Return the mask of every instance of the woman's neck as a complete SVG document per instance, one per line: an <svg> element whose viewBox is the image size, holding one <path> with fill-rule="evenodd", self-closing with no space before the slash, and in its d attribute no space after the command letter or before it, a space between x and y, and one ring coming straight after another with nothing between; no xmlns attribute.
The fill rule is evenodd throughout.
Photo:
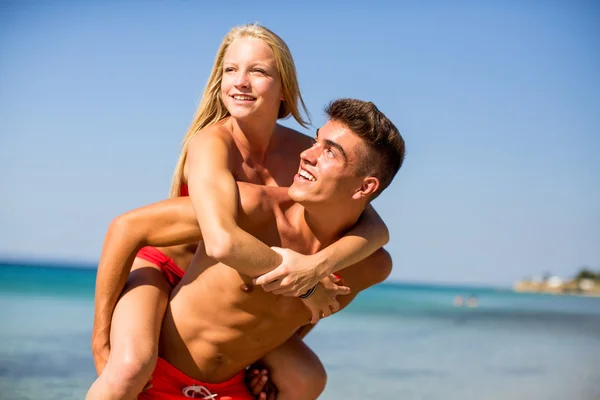
<svg viewBox="0 0 600 400"><path fill-rule="evenodd" d="M230 117L229 124L233 137L240 147L240 151L243 151L250 158L257 162L262 163L267 152L271 144L276 128L276 120L268 121L260 121L256 120L248 121L241 121Z"/></svg>

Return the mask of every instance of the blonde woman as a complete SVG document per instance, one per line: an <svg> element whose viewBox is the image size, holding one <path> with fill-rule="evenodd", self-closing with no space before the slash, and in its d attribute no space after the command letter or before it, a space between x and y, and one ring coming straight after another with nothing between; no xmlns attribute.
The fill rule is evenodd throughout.
<svg viewBox="0 0 600 400"><path fill-rule="evenodd" d="M270 248L237 226L236 215L238 197L236 180L271 186L290 186L297 171L300 153L311 145L312 140L299 132L277 124L277 120L291 116L305 128L308 124L302 117L300 109L307 111L301 96L292 55L284 41L265 27L253 24L233 28L221 43L210 77L192 124L184 139L182 152L176 168L171 190L171 197L189 195L203 235L203 245L197 250L235 269L247 271L255 266L271 266L276 272L256 279L265 290L278 294L297 296L307 292L322 279L367 257L388 241L388 230L371 207L365 212L358 225L342 239L315 255L304 256L285 249ZM193 257L195 246L165 248L142 248L135 259L130 272L113 266L110 260L101 260L97 273L95 314L92 348L99 377L88 392L87 399L132 399L142 390L150 378L157 359L157 344L160 326L171 289L177 284ZM281 349L288 359L293 356L295 366L305 365L307 370L315 371L315 384L302 393L285 394L288 382L274 381L280 392L280 398L314 398L324 387L324 371L315 355L306 347L298 350ZM316 304L310 297L303 301L311 311L313 324L322 316L328 316L339 307L334 295L348 293L348 288L339 287L328 304ZM273 369L281 368L285 376L285 366L269 365ZM253 290L250 284L239 290Z"/></svg>

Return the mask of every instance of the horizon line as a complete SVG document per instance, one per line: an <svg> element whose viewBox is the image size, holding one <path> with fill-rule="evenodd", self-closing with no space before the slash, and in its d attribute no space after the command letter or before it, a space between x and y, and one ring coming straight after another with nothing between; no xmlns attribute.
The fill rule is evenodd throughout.
<svg viewBox="0 0 600 400"><path fill-rule="evenodd" d="M10 266L25 267L74 269L85 270L97 270L98 262L90 261L67 260L49 257L48 258L36 257L8 256L0 256L0 267ZM404 284L414 286L435 286L447 288L461 288L498 289L502 290L507 289L512 290L512 285L493 284L478 282L447 282L431 280L427 281L423 280L405 280L392 277L381 283L388 284Z"/></svg>

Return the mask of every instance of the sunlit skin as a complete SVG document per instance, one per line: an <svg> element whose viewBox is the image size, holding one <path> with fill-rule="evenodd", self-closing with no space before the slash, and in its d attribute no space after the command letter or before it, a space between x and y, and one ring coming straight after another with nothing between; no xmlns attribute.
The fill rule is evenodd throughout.
<svg viewBox="0 0 600 400"><path fill-rule="evenodd" d="M267 293L260 289L241 291L240 286L251 286L251 278L211 259L199 251L182 282L174 289L162 327L160 342L160 355L188 375L204 382L220 382L229 378L267 352L286 341L298 328L305 324L309 316L300 299ZM309 168L316 180L308 180L297 174L291 189L246 187L241 193L240 226L267 244L287 247L304 254L311 254L337 240L356 223L378 183L376 178L353 175L357 154L355 148L363 146L359 138L339 124L331 123L321 129L315 145L301 154L301 169ZM354 292L340 300L345 305L361 290L383 280L372 257L339 273ZM339 212L331 213L328 208L337 202ZM154 224L156 233L162 227L158 224ZM375 259L382 256L376 252ZM189 219L194 222L193 213Z"/></svg>
<svg viewBox="0 0 600 400"><path fill-rule="evenodd" d="M221 86L221 98L232 117L241 122L246 123L250 120L271 119L277 116L280 102L283 98L281 82L273 52L267 44L260 39L250 38L240 38L233 41L224 56L223 71Z"/></svg>
<svg viewBox="0 0 600 400"><path fill-rule="evenodd" d="M356 254L367 256L387 242L387 229L371 207L353 234L313 256L300 258L298 253L287 252L292 269L273 270L281 263L282 268L287 268L280 255L237 226L235 209L238 196L236 182L248 182L270 186L290 186L296 173L299 154L310 145L310 138L277 123L281 103L284 99L280 74L274 53L261 39L239 38L232 41L223 56L220 90L211 96L219 95L231 116L204 127L193 138L187 148L182 180L187 184L198 222L205 234L203 241L210 256L236 269L252 268L257 271L255 278L270 271L287 278L297 292L286 296L296 296L314 285L316 281L308 285L309 279L321 279L334 266L339 269L349 265L346 260L358 261ZM95 362L99 373L103 371L110 354L113 361L99 381L102 389L108 388L115 393L137 393L147 381L154 365L160 324L170 288L160 273L158 266L140 258L135 258L125 294L117 301L118 294L122 292L130 266L116 267L107 260L99 271L93 345ZM185 271L193 258L194 244L159 249ZM330 314L329 309L310 299L303 302L311 309L313 321ZM284 279L270 278L267 291L276 291ZM336 300L325 298L324 306ZM304 360L298 358L294 363L299 364Z"/></svg>
<svg viewBox="0 0 600 400"><path fill-rule="evenodd" d="M335 121L329 121L317 131L313 145L301 153L301 163L289 192L292 199L299 202L303 202L307 207L317 207L322 211L340 212L340 200L350 196L359 196L361 192L356 189L361 187L363 178L356 175L357 159L361 152L366 152L365 144L345 126ZM365 185L379 184L373 178L366 180ZM327 179L335 176L338 179Z"/></svg>

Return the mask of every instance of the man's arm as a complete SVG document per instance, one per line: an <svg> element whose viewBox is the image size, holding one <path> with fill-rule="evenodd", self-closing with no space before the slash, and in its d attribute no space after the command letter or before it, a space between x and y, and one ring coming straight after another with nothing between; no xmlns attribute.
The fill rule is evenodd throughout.
<svg viewBox="0 0 600 400"><path fill-rule="evenodd" d="M201 240L201 233L197 225L194 212L189 199L181 197L140 208L129 212L114 219L109 226L104 242L98 267L96 281L94 323L92 335L92 349L99 374L103 368L103 354L107 354L109 347L110 330L113 311L126 283L132 265L137 253L141 247L155 243L167 246L171 244L192 242Z"/></svg>
<svg viewBox="0 0 600 400"><path fill-rule="evenodd" d="M350 304L359 293L371 287L384 281L390 275L392 268L392 260L391 255L383 248L381 248L365 259L337 273L342 277L340 283L351 288L352 292L350 295L340 297L339 301L341 310Z"/></svg>
<svg viewBox="0 0 600 400"><path fill-rule="evenodd" d="M355 264L369 256L388 242L389 238L389 232L385 224L379 215L372 207L368 206L357 223L344 237L322 250L312 255L302 255L288 249L272 248L283 256L282 263L272 271L254 279L254 283L262 286L265 291L288 296L297 296L303 293L330 274Z"/></svg>
<svg viewBox="0 0 600 400"><path fill-rule="evenodd" d="M338 275L343 275L338 284L350 287L351 291L349 294L339 297L338 300L340 308L336 312L340 311L349 305L361 291L384 281L390 275L392 268L392 260L390 255L385 249L381 248L365 259L345 269ZM302 339L314 328L315 324L307 324L297 329L296 334Z"/></svg>
<svg viewBox="0 0 600 400"><path fill-rule="evenodd" d="M357 295L361 291L366 289L387 279L392 269L392 261L388 252L381 248L364 260L357 263L347 268L343 271L344 277L342 278L343 282L352 288L352 294L341 296L339 301L341 308L345 308ZM283 372L276 369L285 366L285 361L291 357L288 353L290 348L297 352L299 343L297 339L302 339L316 326L313 324L306 324L298 329L293 337L289 339L286 343L272 350L260 359L251 370L256 370L255 375L265 366L269 369L269 383L282 374L285 378L289 372L284 369ZM305 355L316 357L311 351ZM280 378L279 382L287 383L286 381ZM314 367L318 363L312 363Z"/></svg>
<svg viewBox="0 0 600 400"><path fill-rule="evenodd" d="M196 242L202 240L202 236L191 201L187 196L163 201L133 210L114 219L111 223L106 234L98 268L96 283L94 324L92 339L92 346L99 351L108 348L111 319L115 306L127 280L134 259L140 248L148 245L165 247L177 244ZM268 217L270 210L266 207L262 188L252 184L238 183L242 201L238 202L239 213L247 227ZM267 266L260 269L253 269L252 267L240 268L241 272L251 275L268 271L271 267Z"/></svg>

